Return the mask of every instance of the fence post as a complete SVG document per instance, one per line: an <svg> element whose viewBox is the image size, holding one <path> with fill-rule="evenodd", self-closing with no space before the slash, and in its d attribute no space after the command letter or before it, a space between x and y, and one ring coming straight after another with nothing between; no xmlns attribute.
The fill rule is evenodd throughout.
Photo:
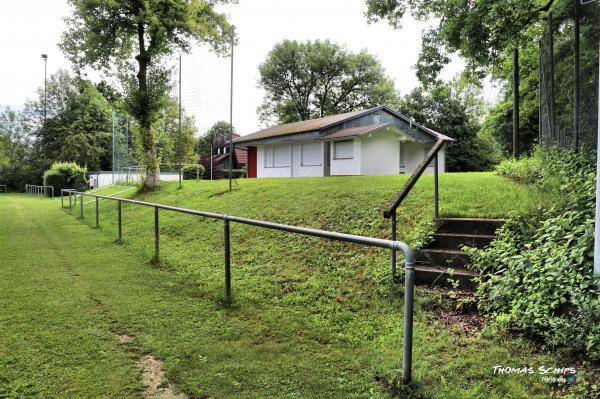
<svg viewBox="0 0 600 399"><path fill-rule="evenodd" d="M396 217L396 209L393 210L391 217L391 240L396 241L397 230ZM391 251L391 264L392 274L392 278L393 280L396 275L396 264L397 252L395 248L394 247Z"/></svg>
<svg viewBox="0 0 600 399"><path fill-rule="evenodd" d="M97 197L95 197L95 208L96 224L96 228L100 227L99 226L99 198Z"/></svg>
<svg viewBox="0 0 600 399"><path fill-rule="evenodd" d="M83 202L84 202L83 197L83 193L81 193L80 196L80 219L83 219L84 215L83 206L84 205Z"/></svg>
<svg viewBox="0 0 600 399"><path fill-rule="evenodd" d="M228 306L232 303L231 292L231 286L230 263L230 228L229 221L226 216L224 220L224 251L225 273L225 291L226 303Z"/></svg>
<svg viewBox="0 0 600 399"><path fill-rule="evenodd" d="M61 209L65 208L64 207L64 197L62 189L61 191Z"/></svg>
<svg viewBox="0 0 600 399"><path fill-rule="evenodd" d="M414 261L411 254L409 258L405 253L405 279L404 322L403 364L403 380L406 384L411 382L412 353L413 326L414 274Z"/></svg>
<svg viewBox="0 0 600 399"><path fill-rule="evenodd" d="M159 209L158 207L154 207L154 223L155 245L155 262L158 262L159 258Z"/></svg>
<svg viewBox="0 0 600 399"><path fill-rule="evenodd" d="M119 200L118 203L118 242L121 242L122 240L122 201Z"/></svg>
<svg viewBox="0 0 600 399"><path fill-rule="evenodd" d="M439 218L439 187L438 182L439 176L439 172L438 153L435 154L434 163L434 216L436 219Z"/></svg>

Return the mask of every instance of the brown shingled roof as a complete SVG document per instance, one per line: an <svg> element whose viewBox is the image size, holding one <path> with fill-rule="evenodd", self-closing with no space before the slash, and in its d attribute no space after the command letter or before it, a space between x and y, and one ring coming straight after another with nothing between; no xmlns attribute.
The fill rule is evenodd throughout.
<svg viewBox="0 0 600 399"><path fill-rule="evenodd" d="M323 127L336 123L360 114L367 112L369 110L360 110L362 111L357 111L323 117L315 119L284 124L265 129L233 140L235 144L253 140L271 137L282 136L290 134L299 133L318 130Z"/></svg>

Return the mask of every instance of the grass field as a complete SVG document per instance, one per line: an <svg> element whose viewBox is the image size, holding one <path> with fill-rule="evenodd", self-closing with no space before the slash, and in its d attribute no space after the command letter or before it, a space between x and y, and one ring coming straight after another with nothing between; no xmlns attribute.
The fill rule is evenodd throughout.
<svg viewBox="0 0 600 399"><path fill-rule="evenodd" d="M399 394L388 383L400 374L402 340L401 286L394 286L389 279L389 254L384 251L232 224L232 270L234 303L230 310L223 305L222 222L161 211L161 261L156 267L149 262L153 252L152 209L123 205L124 243L116 245L116 203L101 201L101 229L94 230L93 205L85 206L84 224L60 209L58 201L3 194L0 198L0 273L0 397L108 397L139 397L143 388L135 361L148 352L163 361L167 379L189 397L240 398L387 398ZM232 194L224 193L227 182L185 182L183 191L167 183L160 191L135 195L139 199L223 213L379 237L389 237L389 226L380 213L406 177L397 177L239 180ZM493 375L493 366L550 365L555 361L523 341L489 327L470 335L439 317L439 311L446 308L439 295L418 290L416 295L414 358L415 398L547 398L551 393L538 376ZM552 198L489 174L449 174L441 176L441 213L472 216L498 216L523 212ZM418 228L432 218L432 180L427 175L399 210L399 239L415 242ZM134 341L121 343L114 336L127 333Z"/></svg>

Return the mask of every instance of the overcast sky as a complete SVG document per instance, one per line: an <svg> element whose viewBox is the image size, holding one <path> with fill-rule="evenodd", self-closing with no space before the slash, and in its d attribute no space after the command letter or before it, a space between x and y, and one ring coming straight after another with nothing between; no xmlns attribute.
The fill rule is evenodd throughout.
<svg viewBox="0 0 600 399"><path fill-rule="evenodd" d="M394 30L385 23L367 24L364 14L365 9L364 0L239 0L239 4L222 6L221 10L228 14L239 35L239 45L235 48L234 69L234 110L233 123L239 133L248 134L261 128L256 111L263 98L263 91L257 88L258 67L274 44L284 39L309 40L326 39L345 45L352 51L364 49L377 57L402 94L406 93L418 84L413 67L417 59L421 43L421 31L426 24L406 19L401 30ZM0 65L0 104L19 108L27 98L35 97L36 88L43 85L44 67L41 53L48 53L48 75L60 68L71 68L57 46L64 27L63 17L71 13L65 0L27 0L11 1L3 0L0 9L0 45L3 55ZM191 53L183 55L182 86L183 105L187 112L194 115L199 132L203 134L216 120L229 120L229 59L219 58L200 46ZM443 71L442 77L447 80L462 69L462 61L456 60ZM495 90L487 85L484 94L489 100L495 96Z"/></svg>

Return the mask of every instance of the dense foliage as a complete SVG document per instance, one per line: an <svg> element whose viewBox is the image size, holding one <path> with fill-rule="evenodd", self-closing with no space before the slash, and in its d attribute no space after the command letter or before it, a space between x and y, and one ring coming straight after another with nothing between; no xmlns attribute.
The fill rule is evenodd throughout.
<svg viewBox="0 0 600 399"><path fill-rule="evenodd" d="M285 40L274 46L267 58L259 67L260 77L259 84L266 92L263 103L259 108L260 117L263 122L272 122L287 123L369 108L378 105L395 106L397 94L393 83L385 74L380 62L373 56L365 51L354 54L342 46L328 41L310 41L302 42Z"/></svg>
<svg viewBox="0 0 600 399"><path fill-rule="evenodd" d="M483 101L478 88L456 79L449 83L438 83L427 88L417 87L401 99L399 107L400 112L435 130L452 137L455 141L449 145L446 155L446 166L448 171L479 171L488 169L495 160L493 148L485 141L478 138L483 107Z"/></svg>
<svg viewBox="0 0 600 399"><path fill-rule="evenodd" d="M195 152L201 156L207 155L211 153L211 149L215 144L219 143L223 143L223 140L228 140L229 136L232 131L232 127L228 122L224 121L218 121L204 134L198 138L195 147ZM235 133L235 129L233 126L233 130Z"/></svg>
<svg viewBox="0 0 600 399"><path fill-rule="evenodd" d="M196 164L192 165L187 165L182 168L182 175L184 180L189 180L202 179L203 176L205 172L205 168L204 165L199 164Z"/></svg>
<svg viewBox="0 0 600 399"><path fill-rule="evenodd" d="M516 161L512 160L501 163L498 168L499 174L560 194L561 201L553 205L547 205L528 215L511 218L499 231L499 239L493 242L489 248L484 250L470 249L474 266L487 275L487 279L480 285L481 307L492 315L496 320L510 328L543 338L548 345L578 353L584 353L594 360L600 360L600 276L593 277L594 214L595 204L595 164L584 155L578 155L562 150L537 150L532 157Z"/></svg>
<svg viewBox="0 0 600 399"><path fill-rule="evenodd" d="M224 14L215 11L215 6L228 0L193 0L189 1L175 0L115 0L108 2L81 0L69 0L74 13L67 21L68 30L64 33L61 46L76 68L90 66L114 76L114 68L125 90L125 103L128 111L136 120L139 126L143 160L146 170L146 187L153 187L159 184L159 156L156 145L156 133L152 126L158 119L168 97L171 70L164 63L164 59L180 51L189 51L192 42L208 43L216 52L225 52L233 30Z"/></svg>
<svg viewBox="0 0 600 399"><path fill-rule="evenodd" d="M87 188L87 169L81 167L73 162L56 162L52 164L51 168L44 173L44 185L53 186L55 194L60 193L60 189L72 188L79 190L83 190Z"/></svg>

